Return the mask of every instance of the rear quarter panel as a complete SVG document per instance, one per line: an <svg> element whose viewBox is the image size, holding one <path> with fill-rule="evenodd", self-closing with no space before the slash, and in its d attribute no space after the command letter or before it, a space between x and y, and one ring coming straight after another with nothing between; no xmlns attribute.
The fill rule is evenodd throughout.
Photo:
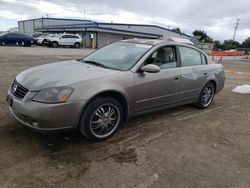
<svg viewBox="0 0 250 188"><path fill-rule="evenodd" d="M217 93L223 89L224 87L225 77L224 68L222 64L209 63L209 64L202 66L201 65L201 69L203 69L207 71L208 72L207 81L204 85L204 87L206 83L210 81L215 81L216 83L216 91Z"/></svg>

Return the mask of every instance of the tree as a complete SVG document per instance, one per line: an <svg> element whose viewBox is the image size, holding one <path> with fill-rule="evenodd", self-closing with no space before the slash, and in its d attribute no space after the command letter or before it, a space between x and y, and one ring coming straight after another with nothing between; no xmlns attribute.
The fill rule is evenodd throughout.
<svg viewBox="0 0 250 188"><path fill-rule="evenodd" d="M236 49L241 46L239 42L231 40L225 40L223 44L224 51L225 50L227 50Z"/></svg>
<svg viewBox="0 0 250 188"><path fill-rule="evenodd" d="M193 36L199 37L199 40L200 42L211 43L213 42L213 39L209 36L208 36L206 32L202 30L196 30L193 32Z"/></svg>
<svg viewBox="0 0 250 188"><path fill-rule="evenodd" d="M215 41L214 42L214 49L223 49L224 48L221 42L217 40Z"/></svg>
<svg viewBox="0 0 250 188"><path fill-rule="evenodd" d="M250 37L246 38L248 39L244 39L246 40L242 42L242 47L245 48L250 48Z"/></svg>
<svg viewBox="0 0 250 188"><path fill-rule="evenodd" d="M178 33L182 33L179 27L177 27L172 29L171 30Z"/></svg>

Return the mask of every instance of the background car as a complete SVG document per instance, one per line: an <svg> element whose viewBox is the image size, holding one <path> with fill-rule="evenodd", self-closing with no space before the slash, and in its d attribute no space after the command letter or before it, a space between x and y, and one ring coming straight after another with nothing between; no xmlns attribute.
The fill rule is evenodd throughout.
<svg viewBox="0 0 250 188"><path fill-rule="evenodd" d="M67 34L63 33L65 34L59 34L55 36L51 37L50 37L44 41L44 43L51 47L53 47L55 48L59 46L70 46L76 48L80 48L82 42L82 38L77 34Z"/></svg>
<svg viewBox="0 0 250 188"><path fill-rule="evenodd" d="M36 38L38 46L39 45L45 45L45 42L48 38L56 36L58 34L45 34L43 35L42 35L37 38Z"/></svg>
<svg viewBox="0 0 250 188"><path fill-rule="evenodd" d="M9 32L11 33L4 33L0 34L0 45L14 45L27 46L31 46L32 44L36 44L36 40L32 37L21 33L13 33Z"/></svg>
<svg viewBox="0 0 250 188"><path fill-rule="evenodd" d="M48 33L36 32L29 35L30 36L36 39L41 36L45 34L49 34Z"/></svg>

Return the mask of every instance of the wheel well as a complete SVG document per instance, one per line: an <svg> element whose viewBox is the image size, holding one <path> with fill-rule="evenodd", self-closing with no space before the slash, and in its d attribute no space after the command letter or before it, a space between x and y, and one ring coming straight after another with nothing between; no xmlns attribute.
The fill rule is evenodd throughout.
<svg viewBox="0 0 250 188"><path fill-rule="evenodd" d="M114 91L106 91L101 93L100 93L95 96L89 100L89 101L86 106L91 103L91 102L97 98L103 97L107 97L116 99L121 105L123 109L123 118L126 122L127 121L128 115L128 107L127 102L125 98L121 93ZM85 106L84 110L86 108Z"/></svg>
<svg viewBox="0 0 250 188"><path fill-rule="evenodd" d="M81 44L79 43L81 42L75 42L73 46L76 46L74 45L79 44L79 48Z"/></svg>
<svg viewBox="0 0 250 188"><path fill-rule="evenodd" d="M209 83L212 83L214 85L215 91L216 93L217 88L217 84L214 80L210 80Z"/></svg>

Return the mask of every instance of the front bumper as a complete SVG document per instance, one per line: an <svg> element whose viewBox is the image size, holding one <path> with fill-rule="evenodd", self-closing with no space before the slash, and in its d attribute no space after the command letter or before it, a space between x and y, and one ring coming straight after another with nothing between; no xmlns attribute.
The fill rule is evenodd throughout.
<svg viewBox="0 0 250 188"><path fill-rule="evenodd" d="M12 95L10 91L8 91L8 95L13 99L12 105L9 108L11 113L14 118L27 127L40 132L47 132L63 130L72 130L77 129L82 111L86 101L80 101L63 103L55 104L47 104L31 101L35 93L33 92L28 92L24 99L20 100L16 98Z"/></svg>

